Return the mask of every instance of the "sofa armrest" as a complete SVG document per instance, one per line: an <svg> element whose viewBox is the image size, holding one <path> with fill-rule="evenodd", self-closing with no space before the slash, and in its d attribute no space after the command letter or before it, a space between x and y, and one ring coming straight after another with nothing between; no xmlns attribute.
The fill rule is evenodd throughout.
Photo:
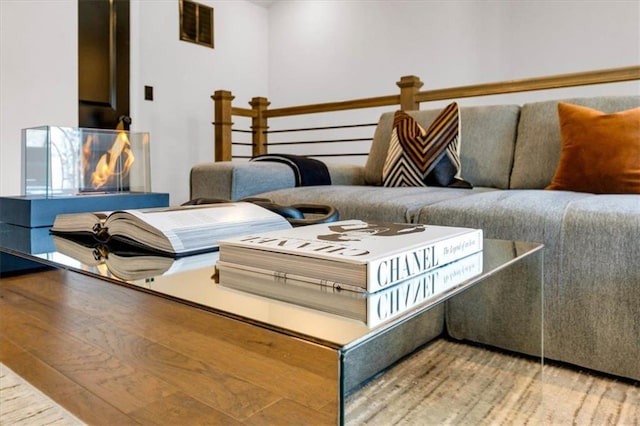
<svg viewBox="0 0 640 426"><path fill-rule="evenodd" d="M295 187L295 175L288 165L272 162L245 162L226 161L198 164L193 166L190 175L190 199L205 197L210 198L217 198L231 200L236 200L262 193L287 188Z"/></svg>
<svg viewBox="0 0 640 426"><path fill-rule="evenodd" d="M236 200L275 190L295 187L295 174L289 166L278 162L242 162L227 161L198 164L193 166L190 175L190 199L201 198L215 198L231 200ZM356 165L338 164L327 165L333 185L364 185L364 167Z"/></svg>

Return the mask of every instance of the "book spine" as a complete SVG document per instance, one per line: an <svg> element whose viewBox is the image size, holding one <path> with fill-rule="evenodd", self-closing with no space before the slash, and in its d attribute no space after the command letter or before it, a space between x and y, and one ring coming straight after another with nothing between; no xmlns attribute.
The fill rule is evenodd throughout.
<svg viewBox="0 0 640 426"><path fill-rule="evenodd" d="M464 234L448 238L400 253L370 262L367 267L367 292L375 292L394 285L407 279L414 277L482 250L483 236L482 230L478 229Z"/></svg>
<svg viewBox="0 0 640 426"><path fill-rule="evenodd" d="M279 271L270 270L246 265L233 263L219 260L217 263L217 268L234 268L271 277L281 282L304 282L319 286L330 288L337 291L349 291L359 293L365 293L365 290L361 287L324 279L320 279L312 277L305 276Z"/></svg>
<svg viewBox="0 0 640 426"><path fill-rule="evenodd" d="M466 281L481 274L483 270L483 255L481 251L467 257L408 280L399 285L368 295L367 326L375 327L407 313L413 309L428 302L435 302Z"/></svg>

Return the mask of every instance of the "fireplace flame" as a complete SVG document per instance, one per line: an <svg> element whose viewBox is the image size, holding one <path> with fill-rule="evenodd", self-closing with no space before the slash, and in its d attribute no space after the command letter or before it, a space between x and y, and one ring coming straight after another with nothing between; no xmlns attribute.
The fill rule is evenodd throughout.
<svg viewBox="0 0 640 426"><path fill-rule="evenodd" d="M95 169L91 174L91 183L94 189L99 189L114 179L120 176L127 176L129 172L131 165L134 161L134 157L129 139L126 132L120 132L111 147L101 155L96 164ZM83 147L83 155L86 160L91 157L93 137L88 135L86 142ZM91 166L89 161L84 161L85 171Z"/></svg>

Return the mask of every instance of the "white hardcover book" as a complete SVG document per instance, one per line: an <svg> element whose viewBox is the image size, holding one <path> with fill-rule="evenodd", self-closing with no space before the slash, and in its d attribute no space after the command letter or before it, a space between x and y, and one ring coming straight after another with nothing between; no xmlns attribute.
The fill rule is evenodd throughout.
<svg viewBox="0 0 640 426"><path fill-rule="evenodd" d="M283 278L269 274L256 268L250 269L240 269L222 262L217 263L218 283L222 286L284 302L362 321L369 327L373 328L414 311L428 304L435 303L446 297L470 279L481 274L483 270L483 252L479 252L425 273L375 293L354 292L327 285L319 285L291 278Z"/></svg>
<svg viewBox="0 0 640 426"><path fill-rule="evenodd" d="M483 232L478 229L417 224L405 224L348 220L331 223L314 225L270 232L251 234L241 237L220 240L220 260L236 267L254 268L270 271L272 275L316 282L326 285L369 292L375 292L482 250L483 244Z"/></svg>

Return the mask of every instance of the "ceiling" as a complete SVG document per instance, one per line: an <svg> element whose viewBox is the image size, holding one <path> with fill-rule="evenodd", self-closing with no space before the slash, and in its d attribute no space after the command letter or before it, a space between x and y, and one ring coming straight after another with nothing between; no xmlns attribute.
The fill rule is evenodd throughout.
<svg viewBox="0 0 640 426"><path fill-rule="evenodd" d="M253 3L261 6L267 8L271 6L276 0L247 0Z"/></svg>

